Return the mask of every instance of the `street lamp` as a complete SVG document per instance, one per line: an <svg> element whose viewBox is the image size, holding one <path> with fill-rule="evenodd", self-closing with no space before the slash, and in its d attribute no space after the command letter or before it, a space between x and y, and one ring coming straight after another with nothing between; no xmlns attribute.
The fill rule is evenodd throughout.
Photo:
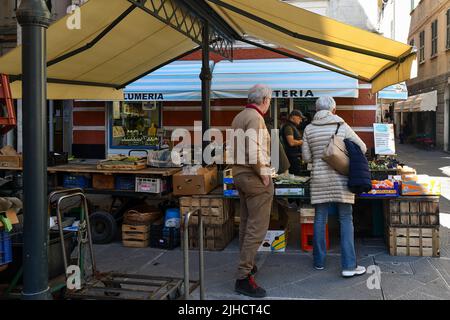
<svg viewBox="0 0 450 320"><path fill-rule="evenodd" d="M50 23L51 16L45 0L22 0L16 13L17 19L22 28L22 88L23 110L23 162L24 202L23 206L24 216L24 228L23 273L24 285L22 295L23 299L30 300L37 300L50 299L48 283L48 236L47 179L47 136L46 129L47 113L46 102L47 98L46 83L46 30Z"/></svg>

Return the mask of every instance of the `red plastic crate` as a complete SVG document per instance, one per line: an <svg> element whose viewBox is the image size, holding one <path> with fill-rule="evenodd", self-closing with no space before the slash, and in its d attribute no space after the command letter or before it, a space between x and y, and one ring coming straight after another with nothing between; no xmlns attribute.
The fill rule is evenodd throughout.
<svg viewBox="0 0 450 320"><path fill-rule="evenodd" d="M301 223L301 249L305 251L312 251L313 249L314 223L308 224L303 223L302 225ZM327 250L329 249L330 245L329 239L328 224L326 226L326 236Z"/></svg>

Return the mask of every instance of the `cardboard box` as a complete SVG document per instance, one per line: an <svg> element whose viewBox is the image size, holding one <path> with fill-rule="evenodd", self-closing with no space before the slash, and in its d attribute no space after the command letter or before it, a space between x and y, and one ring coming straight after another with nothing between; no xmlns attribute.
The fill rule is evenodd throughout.
<svg viewBox="0 0 450 320"><path fill-rule="evenodd" d="M314 223L315 217L315 208L313 207L309 207L303 206L305 207L300 208L300 223Z"/></svg>
<svg viewBox="0 0 450 320"><path fill-rule="evenodd" d="M211 166L213 167L208 167L199 169L196 175L184 175L180 172L176 173L173 177L173 195L203 195L207 194L218 186L218 171L216 166Z"/></svg>
<svg viewBox="0 0 450 320"><path fill-rule="evenodd" d="M269 225L269 229L266 234L265 238L257 251L264 252L285 252L287 243L288 227L287 223L278 221L272 220Z"/></svg>
<svg viewBox="0 0 450 320"><path fill-rule="evenodd" d="M4 155L0 155L0 167L13 168L21 168L23 164L23 159L21 155L11 156Z"/></svg>
<svg viewBox="0 0 450 320"><path fill-rule="evenodd" d="M402 182L402 188L401 188L403 196L413 196L432 195L437 196L441 195L441 181L437 179L426 176L419 176L417 181L406 181Z"/></svg>

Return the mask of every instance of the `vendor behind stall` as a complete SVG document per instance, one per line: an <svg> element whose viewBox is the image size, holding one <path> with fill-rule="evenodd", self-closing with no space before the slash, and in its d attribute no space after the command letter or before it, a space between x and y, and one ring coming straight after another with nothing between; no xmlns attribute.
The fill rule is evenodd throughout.
<svg viewBox="0 0 450 320"><path fill-rule="evenodd" d="M301 156L303 140L302 139L302 134L299 128L302 122L305 118L301 111L297 110L293 110L290 114L287 122L283 126L280 131L281 139L287 156L289 160L290 166L289 173L299 176L301 172Z"/></svg>

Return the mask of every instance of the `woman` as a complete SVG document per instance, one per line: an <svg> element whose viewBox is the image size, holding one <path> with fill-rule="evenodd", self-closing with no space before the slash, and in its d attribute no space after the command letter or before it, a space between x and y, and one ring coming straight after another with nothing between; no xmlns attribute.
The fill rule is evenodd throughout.
<svg viewBox="0 0 450 320"><path fill-rule="evenodd" d="M323 152L339 125L338 137L347 138L354 142L361 148L362 152L366 154L367 148L364 143L343 119L336 115L336 103L332 97L320 97L316 103L316 114L311 124L307 126L304 132L304 143L302 147L303 161L313 163L311 187L311 203L316 206L313 246L314 267L318 270L323 270L325 266L326 246L326 239L325 234L328 215L330 210L334 208L338 210L339 214L341 239L341 261L343 277L351 277L364 274L367 269L357 265L354 243L354 233L352 212L355 199L354 194L350 192L347 186L348 180L346 176L341 175L322 160Z"/></svg>

